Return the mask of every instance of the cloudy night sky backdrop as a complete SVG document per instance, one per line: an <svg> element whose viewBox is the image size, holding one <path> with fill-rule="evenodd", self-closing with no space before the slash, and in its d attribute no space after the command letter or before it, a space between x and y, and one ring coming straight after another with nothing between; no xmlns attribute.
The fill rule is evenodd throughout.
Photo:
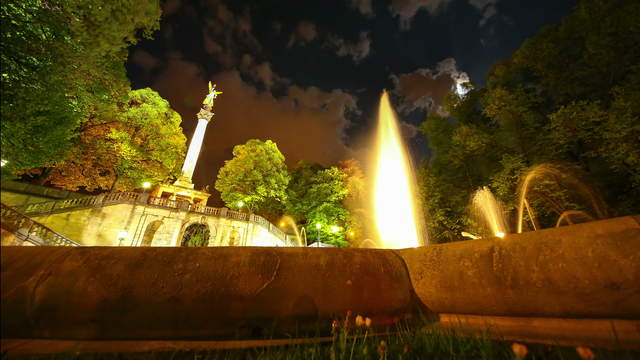
<svg viewBox="0 0 640 360"><path fill-rule="evenodd" d="M557 23L577 5L577 0L350 0L246 1L198 0L169 0L164 3L160 29L151 40L145 40L131 48L127 68L134 88L150 87L160 93L183 118L182 128L190 141L197 122L195 116L207 91L207 81L212 80L224 93L217 99L214 111L216 115L208 127L194 179L197 189L214 182L219 168L230 158L233 146L252 138L275 140L291 166L302 159L329 166L340 160L359 156L366 151L363 140L373 128L380 91L390 89L415 161L420 161L428 153L426 139L415 131L428 112L436 110L457 79L469 79L476 87L483 86L490 66L507 57L527 38L537 34L544 25Z"/></svg>

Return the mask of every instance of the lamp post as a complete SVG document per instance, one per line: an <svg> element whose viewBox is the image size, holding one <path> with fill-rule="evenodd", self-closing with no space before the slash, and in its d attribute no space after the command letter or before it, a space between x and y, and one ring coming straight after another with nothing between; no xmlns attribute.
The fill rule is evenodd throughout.
<svg viewBox="0 0 640 360"><path fill-rule="evenodd" d="M147 192L145 191L151 187L151 183L149 182L145 182L142 184L143 190L144 188L143 192Z"/></svg>

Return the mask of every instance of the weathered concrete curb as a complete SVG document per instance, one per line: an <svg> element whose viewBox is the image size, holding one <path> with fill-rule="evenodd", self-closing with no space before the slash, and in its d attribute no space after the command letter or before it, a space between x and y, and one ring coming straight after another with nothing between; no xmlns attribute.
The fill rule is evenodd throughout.
<svg viewBox="0 0 640 360"><path fill-rule="evenodd" d="M397 251L407 264L415 292L429 309L437 313L465 314L528 317L640 319L640 225L637 217L629 216L546 230L509 235L504 239L496 238L459 242Z"/></svg>
<svg viewBox="0 0 640 360"><path fill-rule="evenodd" d="M347 311L373 317L376 323L417 312L420 303L413 293L403 260L391 251L357 249L255 248L245 247L223 248L122 248L4 247L2 251L2 294L1 317L3 338L82 339L209 339L219 337L256 337L264 339L277 320L277 328L284 331L313 330L319 323L324 333L330 332L331 320L343 316Z"/></svg>
<svg viewBox="0 0 640 360"><path fill-rule="evenodd" d="M506 239L476 240L414 249L390 250L316 248L231 248L3 247L1 255L1 327L3 339L126 340L206 340L226 338L264 338L273 328L281 331L312 330L319 324L326 334L330 329L330 322L347 311L372 317L375 325L418 312L427 313L472 314L490 316L639 320L640 316L640 226L632 216L510 236ZM547 330L543 327L537 330L542 338Z"/></svg>

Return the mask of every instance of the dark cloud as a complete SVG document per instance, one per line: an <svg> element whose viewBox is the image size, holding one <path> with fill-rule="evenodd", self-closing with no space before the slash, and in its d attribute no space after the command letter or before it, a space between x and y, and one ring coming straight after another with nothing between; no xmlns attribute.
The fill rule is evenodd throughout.
<svg viewBox="0 0 640 360"><path fill-rule="evenodd" d="M372 48L371 46L372 42L368 32L360 32L358 41L352 42L348 41L335 34L330 34L324 46L334 49L337 56L342 57L348 56L352 58L354 62L358 63L370 55Z"/></svg>
<svg viewBox="0 0 640 360"><path fill-rule="evenodd" d="M290 36L287 46L292 47L293 45L304 46L310 43L317 38L318 32L316 26L313 22L307 21L306 20L298 23L294 31Z"/></svg>
<svg viewBox="0 0 640 360"><path fill-rule="evenodd" d="M372 6L372 0L347 0L347 6L358 11L363 15L367 17L374 17L375 15Z"/></svg>
<svg viewBox="0 0 640 360"><path fill-rule="evenodd" d="M431 13L435 13L442 7L447 4L450 0L391 0L390 10L393 15L398 17L400 22L400 27L405 30L410 29L412 20L419 10L425 9Z"/></svg>
<svg viewBox="0 0 640 360"><path fill-rule="evenodd" d="M451 1L449 0L392 0L390 7L391 13L399 18L400 26L402 30L409 30L411 27L411 23L414 17L419 11L423 9L427 11L431 14L435 14L446 7ZM498 0L468 0L469 4L482 11L482 16L478 25L483 26L492 17L497 14L496 4Z"/></svg>
<svg viewBox="0 0 640 360"><path fill-rule="evenodd" d="M479 22L480 27L484 26L488 20L497 14L497 10L496 6L497 0L469 0L469 3L481 11L482 11L482 16Z"/></svg>
<svg viewBox="0 0 640 360"><path fill-rule="evenodd" d="M276 98L268 91L260 91L253 85L243 81L238 71L226 71L214 75L212 80L223 92L216 103L214 110L216 115L209 125L194 178L194 182L200 185L211 184L224 161L230 159L232 147L253 138L274 140L278 145L290 164L303 159L329 165L350 157L352 151L344 144L345 130L350 124L346 114L358 111L355 97L341 90L323 91L314 87L304 88L292 85L286 89L286 95ZM202 68L197 64L186 61L177 55L169 59L164 69L158 76L153 86L179 113L183 114L183 125L186 135L190 138L196 123L195 115L206 92L207 81Z"/></svg>

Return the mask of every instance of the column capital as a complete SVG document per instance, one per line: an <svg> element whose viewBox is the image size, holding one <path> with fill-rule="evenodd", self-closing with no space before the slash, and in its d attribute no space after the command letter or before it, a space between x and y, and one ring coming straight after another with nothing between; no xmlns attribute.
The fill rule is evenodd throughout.
<svg viewBox="0 0 640 360"><path fill-rule="evenodd" d="M210 121L214 114L211 110L211 106L206 105L202 108L201 108L197 115L198 119L203 119L209 121Z"/></svg>

